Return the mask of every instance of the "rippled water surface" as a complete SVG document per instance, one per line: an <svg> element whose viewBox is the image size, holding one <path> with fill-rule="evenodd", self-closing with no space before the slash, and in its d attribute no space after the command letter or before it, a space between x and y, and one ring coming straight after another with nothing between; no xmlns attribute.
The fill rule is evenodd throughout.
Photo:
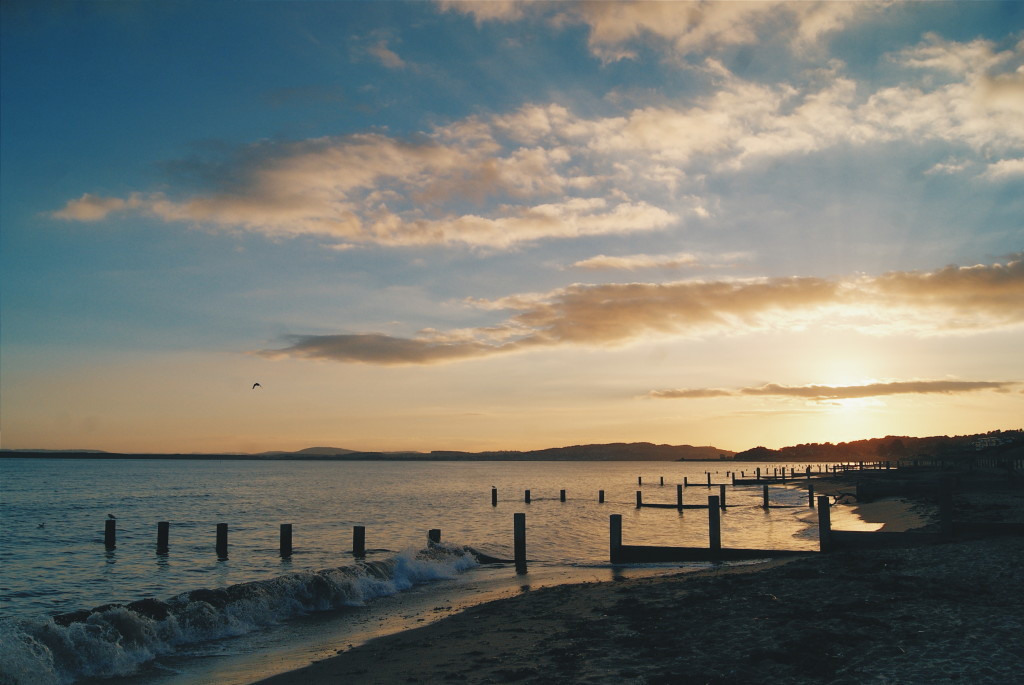
<svg viewBox="0 0 1024 685"><path fill-rule="evenodd" d="M397 555L407 561L424 548L428 529L441 529L443 541L502 558L512 557L513 513L527 513L527 551L532 571L608 567L608 515L621 513L626 544L707 546L707 510L636 509L636 491L641 490L645 502L675 503L677 482L704 483L729 483L730 462L401 462L59 459L1 459L2 497L0 504L0 614L7 619L7 638L29 622L37 628L52 615L151 597L163 600L201 588L221 588L356 564L351 552L353 526L366 527L367 560L393 563ZM772 509L763 510L761 487L729 486L722 522L723 546L816 550L815 520L802 491L772 488ZM444 560L413 568L404 560L388 572L387 586L368 590L367 598L391 594L408 585L457 574L472 578L482 570L460 573L467 561ZM281 523L292 523L294 554L283 560L278 552ZM216 524L229 524L229 558L219 560L215 551ZM720 489L690 486L684 489L685 503L704 503ZM170 542L167 554L156 552L157 522L170 521ZM104 524L110 515L116 517L116 549L104 548ZM110 673L125 673L154 656L145 651L129 660L136 666L117 665ZM157 652L179 649L178 643L163 637ZM193 635L194 640L224 638L222 630ZM498 506L491 506L491 487L498 489ZM75 673L60 672L57 680L74 679ZM300 606L294 613L307 614L311 606ZM735 465L751 474L755 465ZM524 503L524 490L530 490L531 503ZM598 503L598 491L605 491L605 503ZM291 608L272 620L289 618Z"/></svg>

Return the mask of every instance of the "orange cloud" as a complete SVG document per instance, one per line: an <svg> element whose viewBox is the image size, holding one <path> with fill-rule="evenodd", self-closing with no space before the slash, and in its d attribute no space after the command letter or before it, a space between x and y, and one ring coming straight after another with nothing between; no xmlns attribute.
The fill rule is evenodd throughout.
<svg viewBox="0 0 1024 685"><path fill-rule="evenodd" d="M814 400L832 400L862 398L901 394L957 394L989 390L1004 392L1022 384L1016 381L975 381L919 380L915 381L900 381L850 386L832 386L820 385L788 386L773 383L755 387L747 387L730 390L711 388L671 389L650 391L649 397L661 399L700 398L730 396L755 396L790 397Z"/></svg>
<svg viewBox="0 0 1024 685"><path fill-rule="evenodd" d="M931 272L894 272L879 277L837 281L815 278L792 278L654 283L577 284L547 293L514 295L496 300L466 300L466 304L483 310L512 312L506 320L491 326L444 334L431 331L414 338L399 338L375 334L297 336L288 348L260 352L271 357L289 356L376 364L428 364L547 347L571 345L618 346L652 335L679 337L744 334L761 330L790 330L818 324L881 333L896 331L918 334L966 333L1024 325L1024 262L1017 256L1015 262L987 266L947 267Z"/></svg>

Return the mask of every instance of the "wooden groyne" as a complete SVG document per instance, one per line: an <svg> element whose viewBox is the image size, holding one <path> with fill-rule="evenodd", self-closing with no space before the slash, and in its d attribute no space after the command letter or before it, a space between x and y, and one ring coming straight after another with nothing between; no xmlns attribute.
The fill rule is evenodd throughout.
<svg viewBox="0 0 1024 685"><path fill-rule="evenodd" d="M786 557L807 554L807 551L728 548L722 546L719 512L720 506L717 497L711 496L705 508L709 511L708 547L684 547L623 545L622 516L618 514L610 515L610 562L614 564L744 560L753 559Z"/></svg>

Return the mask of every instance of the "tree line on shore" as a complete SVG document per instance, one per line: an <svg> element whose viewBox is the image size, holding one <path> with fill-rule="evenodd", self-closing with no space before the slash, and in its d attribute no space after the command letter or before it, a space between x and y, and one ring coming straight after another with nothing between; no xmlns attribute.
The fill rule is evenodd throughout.
<svg viewBox="0 0 1024 685"><path fill-rule="evenodd" d="M856 461L895 461L919 458L968 458L979 453L1013 453L1024 450L1024 429L997 430L982 434L955 436L935 436L927 437L891 436L836 443L807 443L775 449L759 446L735 454L733 459L743 461L814 461L833 462Z"/></svg>

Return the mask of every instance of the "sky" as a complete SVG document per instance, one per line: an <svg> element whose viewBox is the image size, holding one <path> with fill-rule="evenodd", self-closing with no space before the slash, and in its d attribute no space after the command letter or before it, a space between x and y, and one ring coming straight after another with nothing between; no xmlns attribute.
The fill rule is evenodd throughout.
<svg viewBox="0 0 1024 685"><path fill-rule="evenodd" d="M958 435L1024 426L1024 2L249 2L4 0L0 7L0 446L7 449L94 449L121 452L255 452L329 446L360 450L523 450L610 441L708 445L731 450L900 435Z"/></svg>

